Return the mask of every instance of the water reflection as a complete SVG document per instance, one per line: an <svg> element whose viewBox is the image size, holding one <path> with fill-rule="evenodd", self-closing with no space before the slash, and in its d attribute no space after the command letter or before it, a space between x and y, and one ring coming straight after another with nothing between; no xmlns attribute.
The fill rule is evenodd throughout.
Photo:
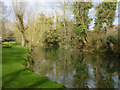
<svg viewBox="0 0 120 90"><path fill-rule="evenodd" d="M66 87L71 88L118 88L118 83L119 79L118 74L118 66L117 57L112 55L108 56L109 55L103 55L93 54L86 52L81 52L78 50L71 51L58 48L59 49L51 48L43 49L45 48L38 48L40 49L36 49L36 52L34 56L35 61L34 68L35 72L39 74L40 76L47 77L52 80L65 85Z"/></svg>
<svg viewBox="0 0 120 90"><path fill-rule="evenodd" d="M87 86L90 88L96 88L95 85L95 76L93 72L94 71L92 66L90 65L92 64L88 64L89 68L88 71L88 75L89 73L90 79L89 78L88 82Z"/></svg>

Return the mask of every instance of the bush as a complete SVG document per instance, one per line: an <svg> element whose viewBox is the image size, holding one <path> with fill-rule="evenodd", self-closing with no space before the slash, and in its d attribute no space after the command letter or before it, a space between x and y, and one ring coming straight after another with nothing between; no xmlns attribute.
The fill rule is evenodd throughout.
<svg viewBox="0 0 120 90"><path fill-rule="evenodd" d="M86 30L85 32L86 28L84 25L80 25L78 28L77 26L75 32L78 39L80 40L80 39L84 41L85 41L86 35Z"/></svg>
<svg viewBox="0 0 120 90"><path fill-rule="evenodd" d="M59 46L59 41L60 43L59 37L56 30L51 30L47 32L46 31L46 36L45 41L49 47L51 45L55 46Z"/></svg>
<svg viewBox="0 0 120 90"><path fill-rule="evenodd" d="M3 44L3 48L11 48L12 46L12 44Z"/></svg>
<svg viewBox="0 0 120 90"><path fill-rule="evenodd" d="M25 67L31 71L34 71L33 64L34 66L34 60L29 53L26 58L26 63L24 64L28 67Z"/></svg>
<svg viewBox="0 0 120 90"><path fill-rule="evenodd" d="M111 52L112 51L113 52L117 50L118 52L117 48L116 50L118 44L118 40L117 29L116 31L113 29L108 30L105 34L104 32L102 33L96 33L93 31L89 31L88 34L88 40L86 41L88 41L86 45L86 48L91 50L100 51L104 51Z"/></svg>

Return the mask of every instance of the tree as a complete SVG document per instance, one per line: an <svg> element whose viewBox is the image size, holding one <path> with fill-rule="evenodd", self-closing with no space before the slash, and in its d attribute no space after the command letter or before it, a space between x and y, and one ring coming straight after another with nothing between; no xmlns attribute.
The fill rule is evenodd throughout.
<svg viewBox="0 0 120 90"><path fill-rule="evenodd" d="M0 2L0 23L1 21L0 28L0 32L2 35L1 34L3 41L4 39L4 38L9 36L9 30L8 27L9 29L8 23L10 23L10 22L7 17L6 12L7 14L7 8L3 2Z"/></svg>
<svg viewBox="0 0 120 90"><path fill-rule="evenodd" d="M78 43L82 43L82 48L84 45L86 41L87 43L87 35L86 31L89 27L89 23L91 22L91 17L90 19L88 15L89 9L91 9L93 6L94 5L90 2L74 2L73 5L73 12L75 16L75 22L76 20L75 24L76 28L75 32L77 36L78 42Z"/></svg>
<svg viewBox="0 0 120 90"><path fill-rule="evenodd" d="M73 5L73 12L75 16L76 22L77 24L81 24L84 25L88 30L89 26L90 21L91 23L91 17L90 19L88 15L89 9L91 9L93 6L92 2L74 2ZM84 1L85 0L83 0L83 1Z"/></svg>
<svg viewBox="0 0 120 90"><path fill-rule="evenodd" d="M26 8L26 3L22 2L13 2L13 7L16 20L18 23L16 24L19 30L22 34L22 43L21 41L22 46L25 46L27 42L28 44L28 40L26 39L25 32L27 30L27 26L25 26L24 20L25 22L24 17L26 13L25 14Z"/></svg>
<svg viewBox="0 0 120 90"><path fill-rule="evenodd" d="M0 2L0 38L2 35L2 10L3 12L2 7L2 2Z"/></svg>
<svg viewBox="0 0 120 90"><path fill-rule="evenodd" d="M68 38L69 35L68 34L69 30L68 32L68 25L69 23L67 18L66 20L67 16L68 18L67 13L69 11L68 7L69 9L69 4L71 3L67 2L64 1L60 3L60 7L61 9L63 14L59 21L56 21L61 23L59 23L60 27L59 30L61 27L62 32L61 30L61 36L62 34L61 39L62 44L66 44L69 43Z"/></svg>
<svg viewBox="0 0 120 90"><path fill-rule="evenodd" d="M59 14L60 12L56 12L56 20L55 24L58 35L58 37L60 40L59 46L62 47L66 48L70 48L72 45L73 44L71 39L73 35L71 35L75 33L73 32L74 28L74 20L70 17L72 16L69 16L74 14L71 12L73 8L71 8L72 2L68 2L62 1L64 2L58 3L60 10L61 10L61 14Z"/></svg>
<svg viewBox="0 0 120 90"><path fill-rule="evenodd" d="M105 28L105 32L106 31L113 26L113 23L115 18L115 14L117 2L103 2L99 4L96 6L97 13L96 11L96 15L95 22L94 30L98 32L101 32L102 29Z"/></svg>

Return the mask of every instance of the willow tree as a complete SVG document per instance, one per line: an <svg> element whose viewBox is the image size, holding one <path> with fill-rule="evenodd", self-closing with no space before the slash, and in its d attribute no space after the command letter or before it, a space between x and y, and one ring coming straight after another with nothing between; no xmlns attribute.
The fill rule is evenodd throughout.
<svg viewBox="0 0 120 90"><path fill-rule="evenodd" d="M117 2L103 2L99 4L96 6L97 13L96 11L96 15L95 22L94 30L96 30L96 32L99 32L97 33L101 32L101 31L104 27L105 31L106 31L113 26L113 23L115 18L116 10Z"/></svg>
<svg viewBox="0 0 120 90"><path fill-rule="evenodd" d="M13 6L14 13L16 20L18 23L16 24L19 31L21 32L22 36L22 43L21 41L22 46L25 46L28 41L26 38L25 33L25 32L27 29L27 27L24 22L25 22L24 15L25 17L26 11L26 3L22 2L14 2L13 3L12 2Z"/></svg>

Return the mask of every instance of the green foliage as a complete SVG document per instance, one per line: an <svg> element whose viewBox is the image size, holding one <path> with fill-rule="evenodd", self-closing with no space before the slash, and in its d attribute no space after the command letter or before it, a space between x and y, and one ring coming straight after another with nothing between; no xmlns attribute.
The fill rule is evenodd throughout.
<svg viewBox="0 0 120 90"><path fill-rule="evenodd" d="M60 40L56 30L51 30L47 32L46 35L45 41L48 45L52 44L54 46L59 46L59 44Z"/></svg>
<svg viewBox="0 0 120 90"><path fill-rule="evenodd" d="M87 35L86 31L89 27L89 23L90 23L92 19L91 18L90 19L88 15L89 9L91 9L93 6L94 5L90 2L74 2L73 5L73 12L75 16L74 16L76 23L75 21L76 24L75 25L76 29L75 27L75 33L77 38L75 46L78 48L83 48L84 45L87 41L86 37L87 39Z"/></svg>
<svg viewBox="0 0 120 90"><path fill-rule="evenodd" d="M3 48L11 48L12 46L12 44L3 44Z"/></svg>
<svg viewBox="0 0 120 90"><path fill-rule="evenodd" d="M84 41L85 41L86 35L86 29L84 25L78 25L80 26L76 27L75 33L76 33L78 39L80 40L80 39Z"/></svg>
<svg viewBox="0 0 120 90"><path fill-rule="evenodd" d="M86 48L94 51L95 49L95 51L110 52L114 52L115 53L119 50L118 45L118 36L117 31L112 30L114 29L110 29L105 33L107 34L103 33L96 33L92 31L88 32L88 41L86 45L88 47Z"/></svg>
<svg viewBox="0 0 120 90"><path fill-rule="evenodd" d="M108 37L107 38L107 42L109 43L113 43L114 45L117 41L114 36L110 36Z"/></svg>
<svg viewBox="0 0 120 90"><path fill-rule="evenodd" d="M107 29L111 28L113 25L114 18L116 13L115 11L116 11L117 2L103 2L99 4L96 6L97 13L96 14L95 24L94 28L97 32L101 32L102 28L103 28L103 24L106 24L105 27Z"/></svg>
<svg viewBox="0 0 120 90"><path fill-rule="evenodd" d="M74 2L73 5L73 10L74 8L73 12L75 16L76 21L77 23L81 23L81 24L85 25L85 26L88 30L89 26L90 21L91 23L91 18L88 17L89 8L90 10L93 6L94 5L90 2Z"/></svg>
<svg viewBox="0 0 120 90"><path fill-rule="evenodd" d="M100 32L100 34L93 33L93 36L88 35L90 22L94 19L89 17L89 13L90 9L94 8L94 6L92 2L85 2L82 0L83 2L73 2L71 3L67 2L63 2L59 5L61 5L61 12L63 12L63 16L62 16L56 11L54 12L57 12L50 17L49 17L43 13L39 15L40 16L36 18L32 18L29 22L27 27L31 27L26 30L25 35L26 39L29 41L29 45L27 46L33 46L35 47L40 46L49 47L54 46L66 48L77 48L82 49L86 47L86 46L92 48L93 50L95 46L96 49L103 49L108 47L108 43L112 44L116 43L116 38L113 37L112 34L110 34L112 37L108 37L107 33L106 34L103 32L108 32L106 31L113 26L113 23L115 15L116 6L117 2L106 2L98 3L96 7L95 8L97 12L96 13L95 24L94 31ZM72 12L73 15L74 13L74 17L73 19L69 18L70 16L68 12ZM88 36L90 37L88 42ZM101 34L102 33L104 34ZM104 37L106 38L103 38Z"/></svg>
<svg viewBox="0 0 120 90"><path fill-rule="evenodd" d="M26 59L26 63L25 64L28 70L29 69L30 71L34 71L33 64L34 66L34 59L29 55L31 54L27 55Z"/></svg>

